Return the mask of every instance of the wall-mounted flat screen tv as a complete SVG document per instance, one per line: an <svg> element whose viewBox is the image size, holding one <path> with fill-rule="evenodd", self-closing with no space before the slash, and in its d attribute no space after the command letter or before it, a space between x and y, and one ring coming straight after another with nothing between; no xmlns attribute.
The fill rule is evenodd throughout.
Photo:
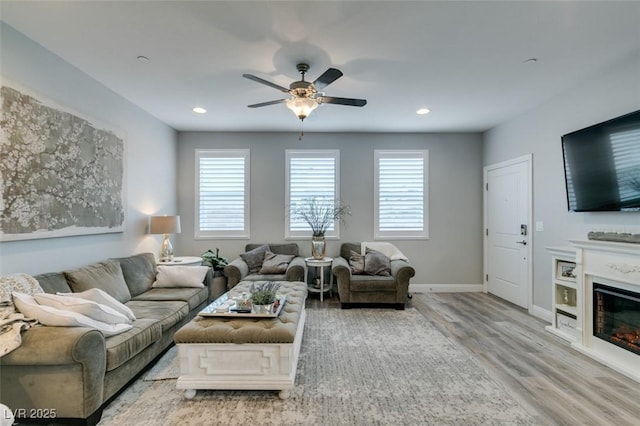
<svg viewBox="0 0 640 426"><path fill-rule="evenodd" d="M640 211L640 110L564 135L562 141L568 207L569 211L578 212L609 211Z"/></svg>

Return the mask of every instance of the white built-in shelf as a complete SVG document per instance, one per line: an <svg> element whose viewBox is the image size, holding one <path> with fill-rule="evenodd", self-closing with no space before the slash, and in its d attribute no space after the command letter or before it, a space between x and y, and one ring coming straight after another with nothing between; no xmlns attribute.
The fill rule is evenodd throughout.
<svg viewBox="0 0 640 426"><path fill-rule="evenodd" d="M577 337L577 324L579 324L579 319L580 313L577 308L577 284L575 276L576 270L576 250L572 247L546 247L552 256L551 268L552 276L552 324L545 329L570 342L575 342ZM573 271L573 276L567 276L563 274Z"/></svg>

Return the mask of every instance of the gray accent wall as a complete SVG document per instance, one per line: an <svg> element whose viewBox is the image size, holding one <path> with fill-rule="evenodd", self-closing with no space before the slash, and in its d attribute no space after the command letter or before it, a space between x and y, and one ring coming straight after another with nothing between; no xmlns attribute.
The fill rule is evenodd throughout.
<svg viewBox="0 0 640 426"><path fill-rule="evenodd" d="M404 134L306 133L302 141L298 141L298 133L236 133L180 132L178 136L178 208L182 223L182 233L173 237L178 255L199 255L208 249L220 248L222 255L232 259L242 252L247 243L284 242L285 206L285 149L340 149L340 199L351 206L352 214L341 228L340 240L328 240L327 256L337 256L341 242L373 241L374 149L429 149L429 240L391 240L416 266L416 274L411 284L482 284L482 196L481 135L465 133L453 134ZM251 149L251 187L250 191L251 219L250 239L194 239L195 208L195 149L228 149ZM296 240L303 256L310 256L310 239ZM292 128L298 127L292 117Z"/></svg>
<svg viewBox="0 0 640 426"><path fill-rule="evenodd" d="M640 233L640 213L630 212L608 213L569 213L567 208L561 142L561 135L640 109L640 54L637 52L610 69L604 70L599 77L577 84L575 88L533 109L486 132L483 138L483 166L494 164L533 152L533 222L531 226L533 241L533 277L534 313L537 307L550 312L551 306L551 257L545 248L551 246L568 246L571 239L586 239L589 231L633 232ZM544 231L535 232L535 222L543 222Z"/></svg>
<svg viewBox="0 0 640 426"><path fill-rule="evenodd" d="M176 214L176 131L150 115L62 59L0 21L2 77L7 78L24 88L65 108L119 129L125 137L125 180L126 202L125 231L120 233L6 242L0 243L0 274L21 272L35 274L81 266L110 257L120 257L141 252L156 252L159 248L161 236L147 235L148 214ZM132 67L137 65L133 56Z"/></svg>

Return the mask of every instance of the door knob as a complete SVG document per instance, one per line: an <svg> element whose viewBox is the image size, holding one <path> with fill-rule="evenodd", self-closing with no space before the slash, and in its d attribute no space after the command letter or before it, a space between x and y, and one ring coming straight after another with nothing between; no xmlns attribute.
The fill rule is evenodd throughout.
<svg viewBox="0 0 640 426"><path fill-rule="evenodd" d="M517 244L527 245L527 241L525 240L521 240L523 241L516 241Z"/></svg>

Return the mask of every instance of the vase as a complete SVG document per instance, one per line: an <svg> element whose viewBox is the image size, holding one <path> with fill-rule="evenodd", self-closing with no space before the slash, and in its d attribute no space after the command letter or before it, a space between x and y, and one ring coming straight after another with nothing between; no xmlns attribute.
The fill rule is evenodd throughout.
<svg viewBox="0 0 640 426"><path fill-rule="evenodd" d="M253 307L254 313L259 314L270 314L273 306L273 303L270 304L264 305L260 305L254 304Z"/></svg>
<svg viewBox="0 0 640 426"><path fill-rule="evenodd" d="M319 236L312 236L312 257L315 259L322 259L325 257L326 245L324 234Z"/></svg>

